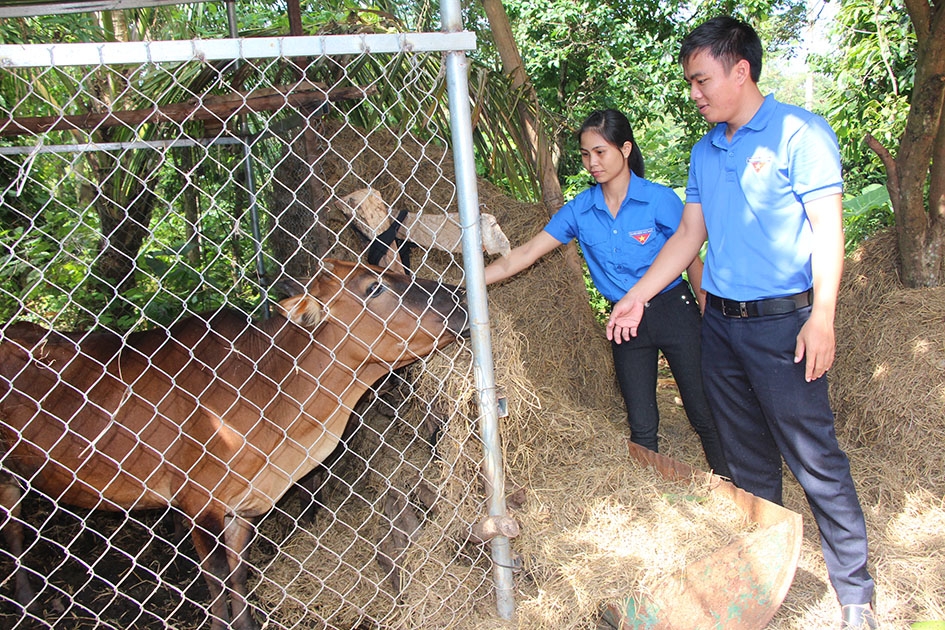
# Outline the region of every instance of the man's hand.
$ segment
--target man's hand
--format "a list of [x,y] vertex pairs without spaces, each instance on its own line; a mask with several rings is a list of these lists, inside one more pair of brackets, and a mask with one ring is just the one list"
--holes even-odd
[[806,358],[805,369],[805,378],[808,383],[821,377],[831,368],[835,358],[835,335],[833,325],[812,311],[810,318],[801,329],[797,337],[794,360],[796,364]]
[[628,293],[618,302],[614,306],[607,325],[607,338],[619,344],[637,335],[637,330],[644,313],[645,302],[637,298],[632,293]]

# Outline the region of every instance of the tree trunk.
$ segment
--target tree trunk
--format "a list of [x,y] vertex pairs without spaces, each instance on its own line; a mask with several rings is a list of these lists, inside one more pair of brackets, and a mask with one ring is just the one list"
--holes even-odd
[[106,183],[99,185],[99,193],[95,196],[94,203],[99,217],[102,237],[99,253],[94,263],[92,282],[93,291],[79,293],[75,298],[93,312],[107,313],[112,322],[119,322],[135,313],[131,303],[121,298],[122,294],[136,286],[136,259],[148,231],[156,200],[153,187],[156,180],[156,167],[149,172],[138,172],[127,191],[122,189],[124,168],[121,159],[108,154],[106,160],[90,160],[94,177],[93,181]]
[[182,177],[180,203],[184,210],[186,243],[185,250],[187,260],[197,269],[201,260],[201,237],[199,203],[199,189],[193,182],[201,177],[195,169],[194,147],[185,147],[180,149],[179,156]]
[[142,183],[128,208],[124,208],[121,203],[99,197],[97,203],[103,239],[100,253],[95,265],[95,276],[117,294],[123,293],[136,285],[134,274],[136,267],[136,259],[144,239],[147,235],[155,200],[155,195],[148,184]]
[[899,152],[895,158],[872,136],[867,136],[867,143],[880,157],[887,169],[887,185],[896,220],[903,284],[912,288],[945,286],[945,114],[945,9],[940,5],[931,5],[925,0],[905,0],[917,37],[917,53],[914,82],[906,128],[900,140]]
[[521,143],[538,177],[542,193],[542,200],[550,215],[555,213],[564,203],[563,196],[557,174],[556,164],[552,152],[552,144],[537,117],[539,110],[537,95],[526,74],[522,60],[514,40],[507,14],[500,0],[483,0],[483,5],[490,24],[495,44],[501,58],[504,72],[510,77],[513,87],[523,97],[518,99],[517,112],[524,131]]

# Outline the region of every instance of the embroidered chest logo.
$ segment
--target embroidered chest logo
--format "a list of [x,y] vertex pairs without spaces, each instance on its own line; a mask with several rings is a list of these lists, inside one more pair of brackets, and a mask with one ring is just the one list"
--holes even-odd
[[649,229],[630,232],[628,234],[631,238],[635,240],[642,245],[645,244],[652,234],[654,229],[650,228]]
[[747,164],[753,169],[756,174],[760,174],[767,170],[773,160],[771,156],[756,156],[747,158]]

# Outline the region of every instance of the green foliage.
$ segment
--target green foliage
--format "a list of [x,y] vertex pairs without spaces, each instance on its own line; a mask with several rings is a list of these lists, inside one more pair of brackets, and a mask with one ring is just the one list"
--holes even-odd
[[836,50],[828,56],[813,59],[816,68],[834,79],[827,91],[827,104],[824,113],[837,133],[840,142],[847,186],[857,191],[873,183],[885,182],[885,171],[877,156],[866,146],[864,139],[869,132],[886,146],[895,146],[905,127],[914,76],[915,59],[915,38],[908,14],[901,5],[873,0],[848,0],[842,3],[836,18],[833,38]]
[[[75,212],[60,203],[49,203],[43,211],[33,216],[20,214],[9,205],[3,204],[7,220],[0,232],[0,247],[4,258],[0,266],[0,320],[6,321],[22,311],[32,313],[45,320],[58,319],[71,326],[80,318],[76,313],[69,314],[74,293],[91,271],[91,253],[99,239],[94,218],[86,214],[77,217]],[[12,222],[16,227],[7,228]]]
[[[249,229],[241,230],[240,247],[232,247],[234,214],[232,186],[209,165],[203,169],[208,176],[202,190],[207,209],[201,216],[202,245],[199,260],[191,257],[194,245],[186,240],[183,216],[174,202],[181,185],[168,166],[156,190],[162,212],[155,214],[137,258],[137,283],[119,295],[96,278],[96,260],[100,254],[102,237],[97,214],[90,205],[82,206],[74,192],[88,183],[77,172],[58,180],[52,173],[57,159],[36,160],[31,174],[35,181],[57,182],[54,195],[34,184],[25,186],[20,197],[12,187],[0,192],[0,322],[19,317],[49,323],[66,330],[102,327],[124,330],[142,325],[169,324],[183,311],[202,312],[227,304],[250,311],[259,303],[260,286],[253,280],[255,264],[240,259],[236,252],[253,250]],[[217,167],[225,163],[230,149],[217,147]],[[12,163],[0,161],[0,171]]]
[[[247,193],[242,184],[242,147],[216,147],[203,151],[189,168],[198,212],[199,248],[189,236],[181,205],[187,188],[177,148],[165,151],[92,152],[62,170],[60,158],[0,158],[0,176],[7,175],[0,190],[0,252],[8,261],[0,274],[0,317],[30,316],[62,328],[110,327],[120,329],[172,322],[182,310],[205,311],[226,303],[249,311],[257,308],[264,290],[256,276],[255,244],[247,212]],[[83,114],[102,106],[91,97],[96,94],[117,111],[185,101],[189,98],[278,85],[300,78],[291,61],[250,63],[200,63],[101,69],[68,67],[0,73],[0,111],[9,116]],[[371,100],[334,103],[334,114],[368,130],[384,126],[397,132],[448,137],[445,81],[442,76],[440,54],[317,58],[305,68],[306,78],[331,86],[370,85],[378,91]],[[61,33],[70,32],[76,41],[111,41],[121,29],[122,39],[176,39],[228,37],[228,17],[224,3],[197,3],[101,13],[73,14],[13,20],[0,23],[0,36],[5,42],[30,43],[71,41]],[[307,34],[406,32],[412,24],[430,28],[434,17],[428,4],[302,1],[303,31]],[[133,283],[96,276],[104,245],[97,216],[118,211],[147,226],[146,236],[137,248]],[[280,36],[289,32],[285,4],[248,0],[235,5],[241,36]],[[511,150],[505,125],[481,126],[476,145],[481,156],[522,156]],[[99,129],[90,140],[115,142],[165,138],[166,126]],[[264,186],[284,154],[284,144],[262,141],[253,148],[254,170]],[[266,131],[293,113],[289,108],[273,116],[245,116],[249,134]],[[496,93],[509,94],[502,73],[482,73],[485,86]],[[155,200],[133,218],[130,209],[144,187]],[[75,142],[70,132],[48,132],[43,141],[48,144]],[[191,137],[205,137],[203,123],[186,123],[182,132]],[[267,273],[279,274],[280,264],[265,250]],[[30,183],[15,190],[26,163]],[[507,180],[515,186],[515,173],[527,172],[518,163]],[[520,189],[534,190],[530,181]]]
[[844,200],[843,205],[843,215],[846,253],[850,253],[864,240],[879,230],[894,225],[894,216],[888,192],[885,186],[878,184],[870,184],[857,195]]
[[688,178],[689,146],[683,129],[668,119],[655,119],[641,131],[635,131],[635,138],[644,152],[647,178],[673,188],[684,187]]
[[[0,315],[30,309],[76,323],[109,323],[108,303],[133,303],[134,309],[115,311],[121,325],[168,321],[181,309],[204,310],[229,301],[251,310],[260,300],[248,235],[239,186],[225,187],[238,171],[239,151],[216,149],[199,163],[201,242],[198,261],[180,218],[181,183],[174,174],[176,155],[170,150],[167,164],[151,163],[142,155],[120,165],[108,179],[115,205],[145,176],[158,194],[147,237],[138,254],[136,283],[121,296],[87,282],[101,243],[95,208],[79,199],[88,167],[69,165],[63,178],[56,160],[36,161],[31,176],[49,185],[15,190],[20,161],[0,159],[0,175],[6,183],[0,208],[0,252],[8,263],[0,272]],[[685,184],[690,146],[708,128],[691,103],[676,59],[680,40],[695,24],[724,11],[752,21],[769,47],[763,81],[799,99],[801,86],[781,76],[770,60],[784,54],[802,26],[804,5],[796,0],[758,0],[750,3],[710,2],[694,6],[685,3],[564,0],[508,0],[505,4],[530,78],[538,92],[542,117],[562,143],[560,171],[567,199],[589,185],[572,132],[591,110],[612,106],[628,113],[645,158],[648,177],[677,188]],[[907,109],[915,53],[906,13],[871,0],[845,2],[840,26],[842,61],[838,71],[835,58],[817,60],[820,77],[836,77],[823,108],[840,136],[849,188],[873,195],[867,185],[882,181],[882,171],[860,140],[867,129],[885,142],[899,136]],[[76,91],[106,93],[116,108],[133,110],[143,102],[170,103],[229,90],[233,65],[185,64],[176,69],[113,73],[90,84],[85,69],[2,73],[0,108],[20,116],[88,112],[93,103],[74,98]],[[317,60],[307,68],[307,77],[314,81],[377,86],[379,108],[340,102],[335,111],[367,129],[380,125],[421,136],[449,136],[444,86],[439,56],[398,56],[392,59],[366,55],[343,60]],[[469,56],[477,171],[522,199],[538,200],[538,186],[521,149],[516,107],[522,102],[503,74],[481,8],[473,2],[466,10],[468,28],[476,29],[480,48]],[[169,39],[227,37],[227,15],[223,3],[198,3],[125,11],[104,21],[92,13],[11,20],[0,23],[0,42],[108,41],[122,22],[130,39]],[[350,0],[302,1],[303,29],[308,34],[385,32],[437,29],[437,9],[428,3],[363,3]],[[281,35],[289,31],[284,4],[249,0],[235,4],[242,36]],[[845,213],[848,242],[856,242],[890,220],[889,204],[853,201]],[[291,74],[282,63],[241,69],[241,90],[282,83]],[[116,129],[106,135],[111,141],[150,137],[148,128],[137,131]],[[270,165],[281,157],[278,148],[257,147],[254,159]],[[280,119],[249,118],[250,131],[261,131]],[[40,90],[46,103],[24,100],[24,95]],[[67,134],[49,134],[47,142],[72,142]],[[607,300],[591,296],[599,313]]]
[[[582,167],[573,131],[592,110],[612,107],[627,113],[646,159],[647,170],[656,180],[676,185],[684,182],[688,149],[708,128],[689,100],[688,89],[677,61],[679,43],[695,24],[720,13],[730,13],[748,20],[760,28],[773,51],[797,37],[805,4],[794,0],[761,0],[749,3],[711,2],[699,5],[695,10],[688,3],[648,1],[632,3],[617,1],[592,2],[585,0],[507,0],[505,4],[526,69],[563,147],[559,173],[565,178],[580,172]],[[481,43],[486,48],[492,43],[483,36]]]
[[105,33],[100,24],[90,12],[81,14],[67,14],[0,20],[0,44],[18,44],[51,42],[70,43],[92,41],[105,41]]

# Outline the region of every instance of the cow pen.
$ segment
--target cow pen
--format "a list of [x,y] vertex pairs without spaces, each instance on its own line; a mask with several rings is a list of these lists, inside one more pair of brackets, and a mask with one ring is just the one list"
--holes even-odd
[[[441,3],[442,32],[238,38],[234,13],[225,39],[84,44],[0,45],[0,81],[6,101],[0,104],[0,212],[2,337],[14,320],[62,331],[111,331],[125,341],[137,330],[173,328],[181,320],[227,306],[263,322],[272,316],[276,283],[283,275],[306,280],[320,272],[327,257],[405,267],[414,277],[466,286],[471,338],[436,350],[426,360],[392,372],[348,410],[352,414],[338,448],[259,520],[247,557],[250,570],[248,601],[268,627],[419,627],[404,601],[416,589],[438,593],[429,614],[449,615],[484,601],[506,620],[512,615],[512,554],[503,520],[506,498],[482,261],[484,227],[475,175],[465,53],[475,49],[475,36],[462,30],[459,2]],[[81,509],[35,491],[28,476],[13,475],[26,492],[2,523],[22,522],[27,532],[23,556],[0,551],[0,611],[4,627],[204,627],[209,621],[209,594],[186,531],[193,525],[175,509],[129,511],[102,503]],[[458,240],[408,249],[398,241],[383,241],[382,230],[365,229],[347,199],[365,189],[379,194],[391,216],[432,217]],[[36,595],[26,604],[13,598],[13,574],[22,566]],[[418,92],[418,75],[438,76],[434,93]],[[87,357],[105,367],[111,358]]]
[[[457,3],[447,2],[430,32],[275,37],[237,26],[234,1],[225,3],[225,37],[169,42],[0,44],[0,358],[0,410],[0,528],[0,628],[213,628],[288,628],[493,630],[632,627],[657,614],[665,627],[685,627],[695,606],[730,630],[828,627],[835,605],[812,527],[804,535],[800,574],[778,611],[796,564],[801,517],[749,519],[728,487],[710,474],[670,378],[659,379],[661,451],[671,459],[628,456],[626,412],[613,379],[611,349],[591,311],[576,247],[559,247],[512,281],[489,286],[487,314],[481,260],[524,242],[548,221],[544,205],[516,200],[475,172],[472,149],[492,157],[494,110],[466,86],[496,79],[469,63],[476,37],[462,30]],[[0,6],[0,20],[30,8],[89,10],[176,4],[175,0],[20,0]],[[931,533],[906,564],[940,577],[941,501],[923,517]],[[147,509],[175,475],[194,481],[208,503]],[[93,413],[58,419],[61,433],[19,431],[12,423],[72,404]],[[29,470],[62,462],[75,481],[55,489]],[[310,358],[283,340],[306,337],[332,367],[309,372]],[[349,420],[313,438],[299,427],[334,422],[340,414]],[[202,448],[190,465],[174,454],[182,442]],[[448,284],[465,286],[466,295],[433,304]],[[468,305],[469,338],[455,338],[462,304]],[[938,471],[938,460],[909,453],[908,464]],[[135,497],[125,491],[130,471],[146,470]],[[787,505],[804,508],[799,486],[787,485]],[[941,617],[939,602],[901,614]],[[413,318],[436,323],[403,329],[404,308]],[[77,34],[52,30],[50,40],[85,41]],[[214,434],[193,438],[196,415]],[[271,410],[299,409],[296,424]],[[112,483],[100,471],[117,469],[125,475]],[[383,274],[352,266],[378,262]],[[452,335],[431,345],[415,337]],[[22,553],[13,531],[23,526]],[[375,360],[389,364],[378,379]]]

